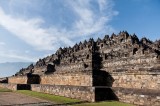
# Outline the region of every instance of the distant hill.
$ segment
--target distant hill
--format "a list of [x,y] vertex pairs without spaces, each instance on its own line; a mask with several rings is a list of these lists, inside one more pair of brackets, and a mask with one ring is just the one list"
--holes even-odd
[[15,74],[17,72],[22,68],[25,68],[32,63],[34,62],[7,62],[5,63],[0,63],[0,78],[3,77],[11,76]]

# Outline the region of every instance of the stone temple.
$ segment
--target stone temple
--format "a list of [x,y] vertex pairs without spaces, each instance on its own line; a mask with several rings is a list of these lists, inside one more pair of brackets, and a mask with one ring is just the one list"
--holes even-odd
[[140,40],[135,34],[131,35],[124,31],[117,34],[119,35],[113,34],[109,37],[107,34],[103,39],[98,38],[96,42],[92,39],[76,44],[72,47],[64,48],[59,48],[56,53],[39,60],[34,65],[32,64],[26,68],[22,69],[13,76],[5,79],[1,79],[0,87],[5,87],[14,90],[24,89],[28,89],[34,91],[47,93],[62,96],[84,100],[93,102],[97,101],[110,100],[118,100],[124,102],[138,105],[159,106],[160,104],[160,40],[153,42],[148,39],[144,38]]

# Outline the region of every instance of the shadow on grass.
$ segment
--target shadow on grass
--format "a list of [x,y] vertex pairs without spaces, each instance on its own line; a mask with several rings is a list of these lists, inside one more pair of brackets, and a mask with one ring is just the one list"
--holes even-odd
[[84,101],[79,102],[65,103],[58,104],[48,105],[46,106],[69,106],[67,105],[72,106],[72,105],[75,106],[135,106],[130,104],[124,103],[123,103],[116,101],[112,100],[109,100],[105,101],[101,102],[103,101],[96,102],[92,102]]
[[11,92],[13,91],[6,88],[0,88],[0,92]]
[[81,102],[76,102],[66,103],[62,103],[50,105],[46,105],[49,106],[62,106],[75,105],[79,104],[90,103],[87,101],[79,101]]

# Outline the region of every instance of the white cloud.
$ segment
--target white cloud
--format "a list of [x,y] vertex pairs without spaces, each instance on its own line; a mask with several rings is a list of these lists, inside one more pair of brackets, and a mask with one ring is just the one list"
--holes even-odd
[[[0,24],[16,36],[23,40],[34,47],[40,50],[52,50],[57,45],[55,44],[61,41],[61,39],[56,39],[59,37],[59,33],[57,29],[51,29],[54,30],[54,33],[49,33],[49,30],[40,27],[44,20],[38,18],[26,20],[20,19],[18,19],[4,13],[2,9],[0,7]],[[65,36],[62,37],[60,37],[69,41]]]
[[[100,21],[103,19],[97,19],[96,21],[95,17],[96,19],[96,15],[93,12],[89,7],[90,7],[89,2],[91,0],[85,0],[85,3],[84,0],[82,0],[84,2],[81,2],[81,0],[77,0],[78,1],[70,1],[70,3],[75,13],[79,16],[79,20],[77,20],[73,26],[75,27],[75,32],[77,32],[77,33],[82,35],[87,34],[85,35],[90,34],[96,32],[100,29],[101,29],[100,27],[102,23]],[[100,17],[103,18],[104,21],[105,19],[104,17]]]
[[118,14],[118,12],[117,11],[113,11],[113,2],[110,1],[112,0],[97,0],[97,2],[99,6],[99,11],[97,12],[92,10],[92,6],[91,4],[92,0],[72,0],[68,1],[74,12],[79,18],[74,24],[73,22],[73,33],[72,35],[80,36],[89,35],[95,34],[101,32],[103,34],[107,32],[109,33],[114,31],[114,30],[108,23],[112,18],[114,16]]
[[27,54],[31,52],[29,50],[25,50],[26,55]]
[[44,55],[40,55],[42,56],[38,55],[38,52],[33,51],[31,53],[30,50],[24,50],[12,48],[4,47],[2,46],[0,49],[1,53],[0,51],[0,63],[7,62],[35,62],[40,58]]
[[[21,55],[13,53],[2,53],[1,51],[0,56],[1,57],[8,59],[8,58],[15,59],[19,61],[25,61],[34,62],[38,59],[35,57],[35,58],[23,55]],[[1,60],[0,58],[1,62],[4,62]]]
[[[106,4],[107,4],[106,0],[98,0],[99,7],[100,11],[102,11],[106,8]],[[108,2],[108,4],[109,4],[109,3]]]
[[3,46],[7,44],[4,42],[0,42],[0,46]]
[[[45,20],[41,18],[24,19],[23,16],[18,18],[8,14],[7,15],[1,7],[0,10],[0,25],[1,25],[16,36],[21,39],[25,42],[39,50],[55,50],[60,46],[67,46],[71,45],[71,47],[74,43],[75,42],[71,40],[77,37],[81,37],[86,36],[100,32],[111,32],[114,30],[108,23],[116,13],[112,8],[112,4],[111,4],[110,0],[98,0],[99,7],[100,9],[99,13],[96,12],[91,9],[91,0],[69,0],[71,1],[66,1],[70,6],[71,7],[73,12],[75,13],[78,18],[75,22],[71,23],[72,27],[70,29],[72,30],[68,30],[64,28],[58,29],[59,28],[53,25],[48,28],[44,28],[40,25],[45,24]],[[105,11],[109,13],[107,14],[103,14],[103,9],[108,9]],[[13,0],[11,0],[11,3],[13,3]],[[20,58],[22,57],[18,57],[16,58]],[[31,3],[26,2],[29,4]]]

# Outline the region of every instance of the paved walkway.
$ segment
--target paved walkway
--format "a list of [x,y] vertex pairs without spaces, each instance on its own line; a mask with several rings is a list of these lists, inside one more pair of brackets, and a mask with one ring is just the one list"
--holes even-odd
[[45,100],[40,99],[33,97],[32,97],[25,95],[12,92],[0,92],[0,106],[43,106],[52,105],[54,104],[50,102]]

